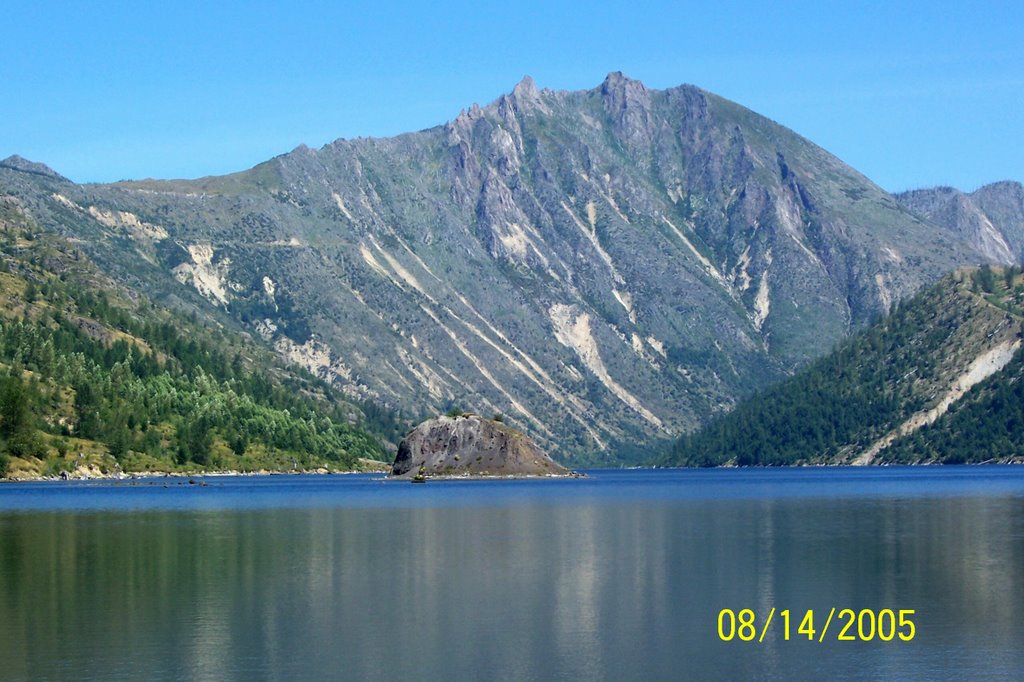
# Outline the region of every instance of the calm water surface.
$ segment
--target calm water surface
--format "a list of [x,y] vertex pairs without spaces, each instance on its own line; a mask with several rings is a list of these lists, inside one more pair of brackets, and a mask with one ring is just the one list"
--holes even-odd
[[[206,488],[173,481],[0,484],[0,679],[404,679],[615,680],[787,678],[1020,679],[1024,674],[1024,467],[589,472],[587,480],[399,483],[368,476],[208,478]],[[831,609],[915,609],[916,637],[910,642],[836,642],[833,630],[823,644],[793,634],[787,643],[776,620],[761,643],[720,642],[716,630],[719,610],[750,608],[765,616],[772,608],[819,614],[818,630]]]

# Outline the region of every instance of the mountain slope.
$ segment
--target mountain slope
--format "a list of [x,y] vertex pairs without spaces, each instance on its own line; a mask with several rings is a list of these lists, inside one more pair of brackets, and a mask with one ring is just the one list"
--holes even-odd
[[237,174],[191,181],[146,181],[80,186],[19,160],[0,163],[0,191],[16,196],[41,225],[72,238],[117,279],[142,288],[158,300],[237,319],[267,338],[280,353],[357,396],[422,414],[456,405],[485,413],[500,412],[562,460],[607,461],[610,454],[674,437],[731,408],[739,398],[794,371],[901,298],[959,266],[985,259],[968,241],[923,219],[827,152],[748,109],[689,85],[660,91],[612,73],[597,89],[577,92],[539,91],[529,78],[487,107],[472,107],[445,125],[388,139],[339,140],[316,151],[303,147]]
[[65,472],[87,473],[148,470],[259,469],[351,469],[388,458],[380,437],[396,437],[390,415],[370,412],[371,421],[358,407],[340,400],[332,388],[294,368],[284,367],[266,350],[235,332],[156,309],[147,299],[108,280],[78,249],[63,239],[42,233],[13,200],[2,199],[0,209],[0,476],[27,477]]
[[898,307],[896,311],[790,379],[740,404],[735,411],[677,443],[667,461],[677,465],[854,463],[867,464],[885,461],[979,461],[1016,458],[1024,454],[1024,403],[1014,401],[1022,371],[1021,324],[1024,319],[1024,284],[1017,269],[994,271],[988,268],[951,275]]
[[1024,187],[1018,182],[1001,182],[987,185],[969,194],[950,187],[943,187],[906,192],[896,195],[896,199],[901,205],[946,229],[955,236],[965,240],[976,250],[992,262],[1007,264],[1019,262],[1024,251]]

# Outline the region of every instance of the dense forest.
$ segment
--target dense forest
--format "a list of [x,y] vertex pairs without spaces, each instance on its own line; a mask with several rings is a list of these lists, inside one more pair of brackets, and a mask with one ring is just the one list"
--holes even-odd
[[398,415],[369,403],[355,404],[304,370],[282,366],[268,349],[234,332],[171,310],[161,309],[132,292],[115,288],[71,243],[37,232],[16,206],[4,204],[0,222],[0,475],[56,475],[83,467],[101,471],[297,470],[317,469],[351,470],[390,458],[382,443],[395,440],[407,426]]
[[[1020,337],[1024,289],[1018,268],[994,269],[986,266],[971,272],[954,274],[900,305],[890,314],[793,377],[756,395],[696,433],[680,438],[661,463],[680,466],[775,465],[850,462],[911,417],[935,407],[975,358],[1001,344],[1008,347]],[[891,446],[881,448],[876,461],[935,462],[965,462],[1013,459],[1024,454],[1024,389],[1020,381],[1023,360],[1019,349],[1008,366],[974,387],[931,425],[893,438]]]

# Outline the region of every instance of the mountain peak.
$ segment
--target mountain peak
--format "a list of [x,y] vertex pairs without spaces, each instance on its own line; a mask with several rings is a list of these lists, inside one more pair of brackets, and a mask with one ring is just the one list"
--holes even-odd
[[8,157],[0,162],[0,167],[8,168],[16,171],[30,173],[48,177],[65,182],[70,181],[44,164],[31,161],[16,154]]
[[1021,182],[1014,180],[1002,180],[984,185],[971,194],[990,192],[1008,192],[1021,193],[1024,187]]
[[533,78],[529,75],[525,75],[513,89],[512,93],[516,98],[535,99],[540,95],[538,91]]
[[600,91],[610,111],[621,111],[638,107],[645,108],[649,104],[650,94],[645,85],[640,81],[629,78],[619,71],[609,73],[600,87]]
[[601,86],[603,90],[613,89],[619,89],[630,86],[634,87],[638,86],[642,89],[647,89],[641,81],[630,78],[621,71],[615,71],[608,73]]

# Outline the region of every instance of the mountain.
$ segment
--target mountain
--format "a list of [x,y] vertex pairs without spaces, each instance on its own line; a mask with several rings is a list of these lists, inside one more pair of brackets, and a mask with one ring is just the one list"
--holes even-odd
[[905,192],[894,197],[901,205],[946,229],[955,236],[968,242],[973,248],[992,262],[1009,265],[1020,261],[1024,252],[1024,187],[1018,182],[1005,181],[984,186],[969,194],[950,187],[943,187]]
[[795,133],[739,105],[690,85],[655,91],[616,72],[591,91],[542,91],[528,78],[486,107],[472,106],[444,125],[391,138],[338,140],[315,151],[304,146],[237,174],[193,180],[149,180],[80,186],[21,160],[0,162],[0,194],[15,196],[42,227],[73,240],[116,280],[141,290],[160,303],[243,324],[288,358],[356,397],[422,415],[460,407],[488,415],[498,412],[558,458],[576,465],[630,460],[653,443],[666,442],[733,407],[738,399],[795,371],[904,297],[962,265],[995,260],[971,240],[916,213],[838,159]]
[[665,463],[681,465],[867,464],[885,462],[945,462],[1020,461],[1024,448],[1024,360],[1021,341],[1024,312],[1024,284],[1018,267],[996,270],[984,265],[980,270],[956,272],[898,306],[894,313],[841,345],[835,352],[817,361],[793,377],[740,404],[736,410],[677,443]]
[[385,445],[401,428],[392,415],[342,399],[339,392],[299,368],[285,366],[271,351],[233,328],[155,307],[147,298],[108,279],[80,249],[63,238],[43,232],[13,199],[0,199],[0,477],[24,478],[143,471],[357,469],[390,460]]

